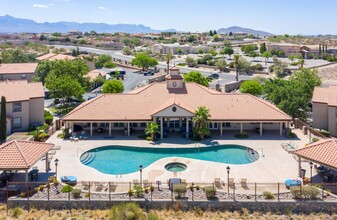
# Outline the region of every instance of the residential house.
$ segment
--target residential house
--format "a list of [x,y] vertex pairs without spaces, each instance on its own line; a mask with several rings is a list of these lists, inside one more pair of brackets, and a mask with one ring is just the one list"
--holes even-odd
[[6,98],[6,104],[7,126],[7,135],[15,131],[27,131],[31,125],[37,124],[38,125],[42,125],[44,122],[44,92],[43,88],[42,83],[30,83],[25,80],[18,81],[4,81],[0,82],[0,97],[3,96]]
[[47,60],[53,61],[54,60],[75,60],[76,58],[76,57],[68,55],[60,54],[49,53],[44,55],[43,55],[36,58],[36,59],[40,61]]
[[323,129],[329,131],[332,136],[337,136],[337,86],[330,86],[328,87],[315,87],[312,99],[313,122],[313,127],[316,128]]
[[7,80],[26,80],[29,82],[31,82],[36,73],[37,69],[38,63],[7,63],[3,64],[0,64],[0,81]]

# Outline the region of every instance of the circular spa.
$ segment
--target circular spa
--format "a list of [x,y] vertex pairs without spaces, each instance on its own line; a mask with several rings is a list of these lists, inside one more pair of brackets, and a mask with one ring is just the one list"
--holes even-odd
[[116,174],[127,174],[139,171],[139,165],[142,165],[144,169],[160,159],[173,157],[178,158],[184,158],[198,160],[202,163],[206,161],[237,165],[248,164],[255,162],[259,158],[259,154],[252,149],[239,145],[219,145],[217,146],[198,147],[190,148],[155,148],[139,147],[117,146],[108,146],[91,149],[81,155],[80,160],[84,165],[91,167],[102,173],[115,175]]
[[169,163],[165,165],[165,169],[171,172],[181,172],[186,170],[187,168],[188,167],[184,164],[179,162],[171,162],[173,163]]

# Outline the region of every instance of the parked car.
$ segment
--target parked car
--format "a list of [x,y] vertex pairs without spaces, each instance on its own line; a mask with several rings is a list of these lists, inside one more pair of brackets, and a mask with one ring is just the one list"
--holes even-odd
[[146,71],[144,71],[143,74],[145,76],[150,75],[154,75],[154,71],[150,70]]
[[215,73],[214,73],[210,75],[206,78],[213,79],[219,79],[219,74]]

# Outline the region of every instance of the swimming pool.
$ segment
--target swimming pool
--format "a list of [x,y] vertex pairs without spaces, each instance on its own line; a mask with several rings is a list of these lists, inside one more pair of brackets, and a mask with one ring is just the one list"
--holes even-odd
[[143,165],[143,168],[145,168],[154,162],[160,159],[170,157],[180,157],[208,161],[230,164],[250,164],[258,159],[258,153],[251,149],[240,145],[220,145],[222,146],[217,146],[193,148],[150,148],[119,146],[109,146],[96,148],[86,152],[81,155],[80,159],[83,164],[94,168],[100,172],[107,174],[126,174],[138,171],[139,165]]

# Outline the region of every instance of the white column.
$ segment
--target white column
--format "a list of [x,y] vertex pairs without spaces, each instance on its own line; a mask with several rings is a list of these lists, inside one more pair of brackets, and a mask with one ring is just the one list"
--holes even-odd
[[244,133],[243,132],[243,123],[240,123],[240,134]]
[[71,131],[73,135],[74,132],[74,122],[72,122],[71,125]]
[[282,133],[283,127],[282,129],[283,123],[282,121],[280,124],[280,136],[282,136],[282,135],[283,131]]
[[263,132],[263,124],[264,123],[260,122],[260,136],[262,136]]
[[90,136],[93,136],[93,123],[91,121],[90,126]]
[[153,122],[157,123],[156,122],[156,119],[158,118],[154,117],[153,118]]
[[186,117],[186,138],[189,138],[189,119],[190,118]]
[[112,126],[111,128],[112,124],[113,123],[109,122],[109,136],[111,136],[111,132],[112,128]]
[[[29,182],[28,174],[28,170],[25,170],[25,181],[28,182]],[[49,159],[47,158],[46,158],[47,160]]]
[[223,136],[223,122],[221,122],[219,123],[220,127],[220,135]]
[[46,163],[45,165],[46,169],[46,172],[49,172],[49,165],[48,167],[49,163],[48,155],[49,157],[48,153],[48,151],[45,155],[46,161],[45,159]]
[[182,118],[180,116],[179,121],[179,126],[181,129],[182,125]]
[[128,123],[127,126],[128,124],[127,130],[128,128],[128,136],[130,136],[130,122],[128,122]]
[[298,176],[301,177],[301,157],[298,157]]
[[160,117],[160,131],[161,139],[163,139],[163,117]]

